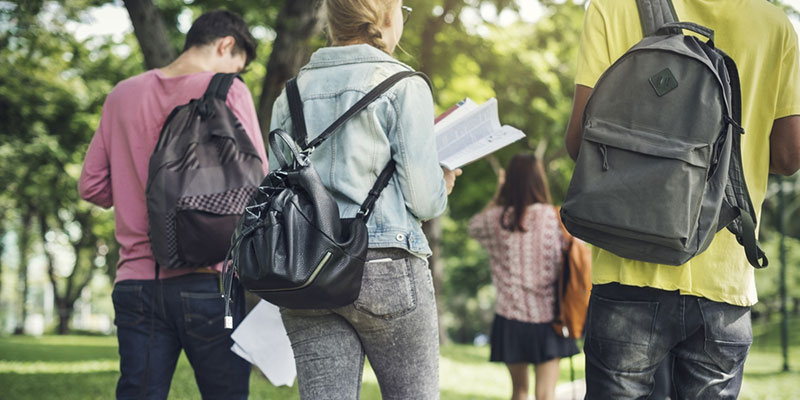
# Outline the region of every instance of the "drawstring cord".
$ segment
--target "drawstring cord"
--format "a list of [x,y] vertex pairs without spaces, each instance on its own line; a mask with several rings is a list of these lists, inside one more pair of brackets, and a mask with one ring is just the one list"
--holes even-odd
[[233,259],[231,257],[233,250],[241,244],[242,239],[251,233],[262,224],[260,223],[256,223],[243,231],[233,242],[226,255],[223,265],[222,281],[221,283],[223,292],[222,295],[224,302],[225,309],[224,320],[225,329],[233,329],[233,319],[230,306],[233,288],[232,284],[234,277]]

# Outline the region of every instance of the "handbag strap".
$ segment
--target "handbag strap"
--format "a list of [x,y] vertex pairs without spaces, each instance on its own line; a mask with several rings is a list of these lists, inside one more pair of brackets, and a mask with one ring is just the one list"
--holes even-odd
[[369,192],[367,197],[357,213],[356,218],[367,220],[369,218],[378,198],[383,190],[388,184],[396,169],[396,162],[392,159],[387,164],[381,172],[373,186]]
[[383,81],[370,91],[336,120],[318,136],[309,143],[307,143],[307,130],[304,118],[303,105],[295,77],[286,82],[286,86],[287,94],[292,121],[295,131],[295,138],[303,150],[311,149],[312,151],[326,140],[340,127],[351,118],[377,99],[397,83],[401,80],[413,76],[419,76],[425,80],[428,86],[432,88],[432,85],[429,79],[424,73],[415,71],[402,71],[391,76]]
[[304,117],[303,108],[303,104],[300,96],[296,78],[291,78],[286,84],[286,90],[289,106],[291,119],[294,127],[293,136],[296,143],[304,150],[307,146],[307,130]]
[[[286,83],[286,89],[292,122],[294,127],[294,139],[299,144],[301,149],[307,153],[313,152],[316,148],[337,131],[342,125],[377,99],[401,80],[409,77],[416,76],[422,77],[432,90],[432,85],[429,79],[424,73],[415,71],[403,71],[394,74],[380,83],[366,94],[328,127],[322,133],[309,143],[307,141],[308,135],[304,117],[303,106],[295,76]],[[380,173],[377,179],[359,210],[356,218],[368,219],[380,194],[388,184],[396,169],[396,163],[392,158]]]

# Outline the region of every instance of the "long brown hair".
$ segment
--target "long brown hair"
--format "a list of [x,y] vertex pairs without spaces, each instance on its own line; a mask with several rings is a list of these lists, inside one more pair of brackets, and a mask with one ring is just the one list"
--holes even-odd
[[[513,232],[517,231],[526,232],[522,222],[527,206],[537,203],[552,204],[547,178],[544,172],[544,167],[534,154],[528,153],[519,153],[512,158],[508,167],[505,181],[499,192],[497,203],[504,208],[500,216],[500,223],[503,228]],[[507,221],[507,213],[511,212],[510,225]]]

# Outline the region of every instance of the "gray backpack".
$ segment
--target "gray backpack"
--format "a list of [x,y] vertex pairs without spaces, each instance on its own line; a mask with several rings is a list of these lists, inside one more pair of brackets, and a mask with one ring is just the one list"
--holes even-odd
[[207,266],[223,261],[231,241],[232,234],[245,206],[257,189],[263,176],[262,161],[239,120],[226,104],[228,91],[238,74],[215,74],[202,98],[192,100],[187,104],[176,107],[167,118],[154,151],[150,158],[146,194],[147,208],[150,228],[149,235],[153,254],[159,267],[168,269]]
[[[742,169],[740,143],[742,134],[739,77],[734,61],[722,51],[714,47],[712,30],[693,23],[678,22],[670,0],[636,0],[645,37],[604,72],[592,92],[583,114],[583,133],[578,160],[561,213],[564,224],[573,235],[621,257],[660,264],[681,265],[708,248],[717,232],[727,226],[744,248],[749,263],[758,268],[767,266],[768,262],[755,237],[755,212],[746,186]],[[708,39],[683,34],[683,30],[692,31]]]

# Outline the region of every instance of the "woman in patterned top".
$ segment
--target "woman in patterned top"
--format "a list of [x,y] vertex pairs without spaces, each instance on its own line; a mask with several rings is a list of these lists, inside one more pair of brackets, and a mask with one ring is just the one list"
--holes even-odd
[[489,252],[492,278],[497,291],[496,312],[491,334],[491,362],[505,362],[510,372],[513,388],[512,400],[528,399],[528,365],[533,363],[535,376],[535,399],[554,399],[560,358],[577,354],[578,350],[574,340],[566,339],[556,335],[551,325],[555,315],[555,286],[563,261],[563,249],[565,245],[556,209],[552,206],[546,177],[541,164],[534,155],[522,153],[515,156],[509,163],[507,180],[504,171],[500,170],[497,194],[485,209],[471,219],[469,226],[470,235],[479,241]]

